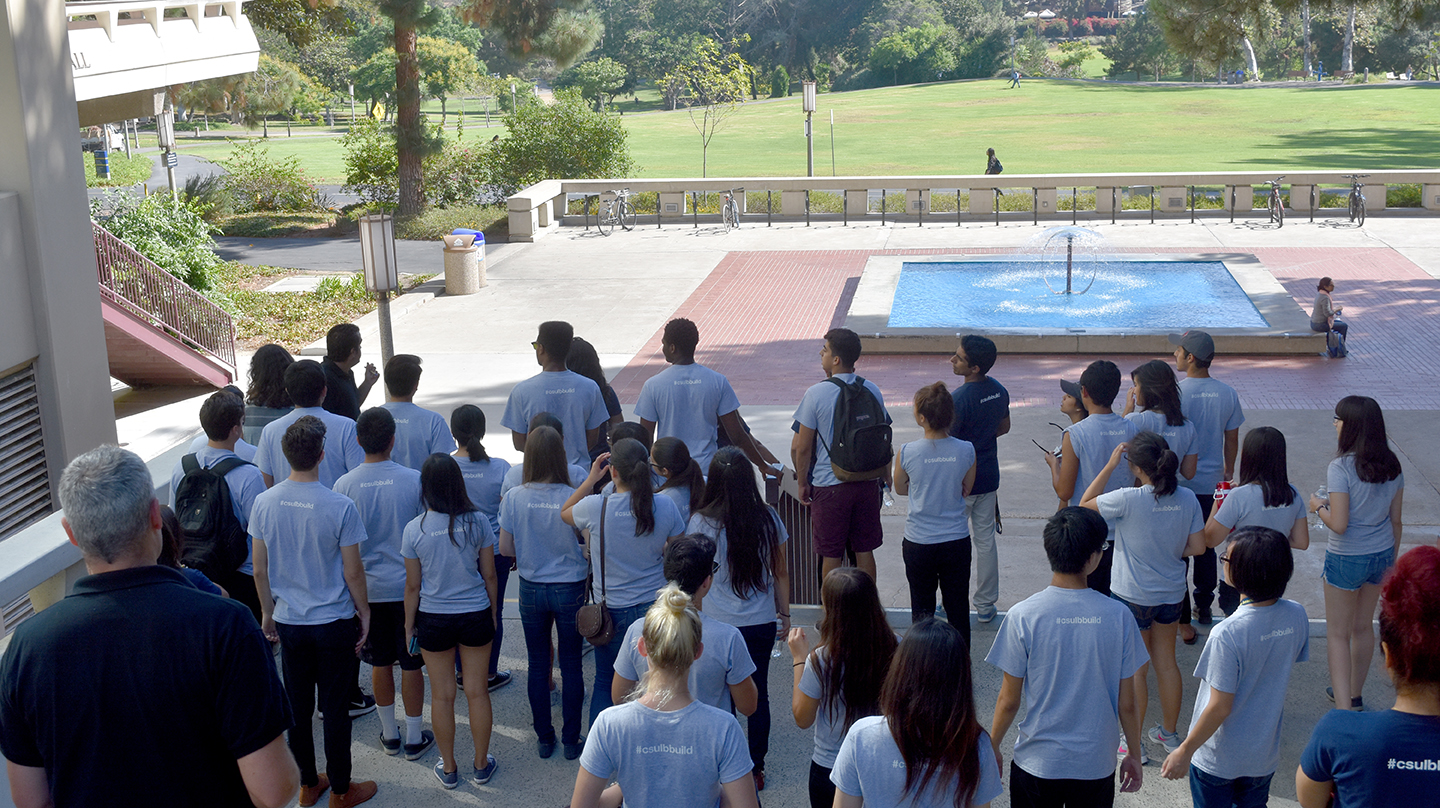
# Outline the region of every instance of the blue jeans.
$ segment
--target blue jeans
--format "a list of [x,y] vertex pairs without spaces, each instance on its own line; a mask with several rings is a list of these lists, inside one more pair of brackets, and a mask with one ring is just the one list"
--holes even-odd
[[1232,779],[1219,778],[1205,772],[1192,764],[1189,771],[1189,778],[1194,808],[1264,808],[1268,803],[1269,789],[1273,774],[1257,777],[1243,777]]
[[582,639],[576,628],[576,612],[584,600],[585,582],[561,583],[533,583],[519,578],[519,611],[526,644],[528,663],[527,693],[534,727],[539,741],[552,744],[556,739],[550,705],[549,677],[552,624],[556,627],[558,635],[557,653],[562,682],[562,743],[579,744],[584,690],[582,664]]
[[756,711],[747,718],[747,741],[754,771],[763,772],[765,768],[765,759],[768,753],[771,718],[768,688],[768,676],[772,651],[776,641],[776,625],[774,621],[750,626],[738,627],[756,670],[752,677],[758,691],[758,699]]
[[614,633],[610,643],[595,648],[595,678],[590,710],[590,722],[592,727],[601,711],[613,705],[611,694],[611,687],[614,674],[614,663],[621,649],[625,635],[631,624],[644,618],[654,600],[640,604],[621,608],[610,607],[608,610],[614,626]]

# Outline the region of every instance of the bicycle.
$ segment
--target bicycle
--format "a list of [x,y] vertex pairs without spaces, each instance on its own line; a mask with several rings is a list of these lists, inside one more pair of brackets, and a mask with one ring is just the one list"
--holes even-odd
[[1271,222],[1276,224],[1277,228],[1283,227],[1285,211],[1283,201],[1280,192],[1280,180],[1284,180],[1284,174],[1275,179],[1265,181],[1270,187],[1267,205]]
[[744,188],[739,189],[732,189],[724,193],[724,199],[722,205],[722,219],[726,230],[738,228],[740,224],[740,213],[739,208],[734,196],[737,191],[743,194]]
[[1358,227],[1363,226],[1366,216],[1366,207],[1363,189],[1360,179],[1369,176],[1368,174],[1351,174],[1342,177],[1351,181],[1351,187],[1348,197],[1348,209],[1350,221]]
[[629,189],[620,189],[610,192],[615,196],[606,202],[597,214],[598,228],[601,234],[607,236],[613,233],[616,223],[626,230],[634,229],[636,222],[636,214],[629,201],[630,193]]

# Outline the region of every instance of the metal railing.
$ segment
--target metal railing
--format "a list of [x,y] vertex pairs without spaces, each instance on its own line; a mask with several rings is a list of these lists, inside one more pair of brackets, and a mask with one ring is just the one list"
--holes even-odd
[[235,324],[230,314],[197,291],[144,256],[97,223],[92,222],[95,242],[99,284],[102,296],[175,339],[227,366],[233,377],[236,367]]

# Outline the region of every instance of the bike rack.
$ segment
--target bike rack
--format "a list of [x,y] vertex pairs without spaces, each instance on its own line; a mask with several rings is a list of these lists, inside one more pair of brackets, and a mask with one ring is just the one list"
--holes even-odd
[[1237,190],[1236,186],[1231,186],[1230,213],[1229,221],[1233,224],[1237,200]]
[[886,215],[886,189],[882,188],[881,191],[881,224],[884,225],[886,221],[885,217]]
[[1194,185],[1188,187],[1190,208],[1190,221],[1193,225],[1195,221],[1196,210],[1195,191],[1195,186]]

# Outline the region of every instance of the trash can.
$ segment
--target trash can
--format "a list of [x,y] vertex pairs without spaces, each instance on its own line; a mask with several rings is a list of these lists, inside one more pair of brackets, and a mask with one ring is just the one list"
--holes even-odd
[[443,238],[443,245],[446,294],[451,295],[463,295],[474,294],[482,287],[487,286],[483,232],[458,230]]

